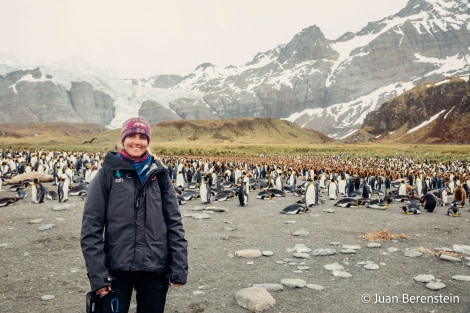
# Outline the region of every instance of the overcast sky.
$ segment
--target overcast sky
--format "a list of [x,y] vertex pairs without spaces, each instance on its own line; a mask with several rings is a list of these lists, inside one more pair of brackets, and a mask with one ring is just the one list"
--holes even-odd
[[317,24],[328,39],[335,39],[347,31],[357,31],[371,21],[375,21],[396,13],[406,6],[407,0],[1,0],[0,27],[2,31],[0,51],[14,54],[19,57],[41,58],[47,61],[59,61],[69,57],[79,57],[91,63],[114,70],[118,76],[135,78],[163,74],[189,75],[200,63],[209,62],[222,67],[229,65],[242,65],[250,61],[256,54],[289,42],[301,29]]

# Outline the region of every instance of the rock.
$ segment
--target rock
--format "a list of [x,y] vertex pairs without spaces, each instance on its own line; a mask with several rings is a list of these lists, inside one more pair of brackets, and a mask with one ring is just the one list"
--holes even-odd
[[470,246],[466,245],[461,245],[455,244],[457,245],[453,245],[453,251],[455,251],[457,253],[463,254],[470,255]]
[[272,256],[274,254],[273,251],[272,251],[266,250],[268,251],[262,251],[262,255],[265,256]]
[[56,225],[52,224],[44,224],[38,227],[39,232],[40,231],[42,231],[50,229],[54,227]]
[[198,291],[193,291],[193,295],[203,295],[206,293],[200,290],[196,290]]
[[371,270],[375,270],[379,269],[379,265],[375,264],[367,264],[363,267],[366,269]]
[[344,268],[344,266],[337,263],[333,263],[331,264],[327,264],[323,266],[324,268],[325,269],[331,271],[342,271]]
[[262,254],[260,250],[256,249],[242,249],[244,250],[239,250],[235,252],[235,256],[241,258],[258,258],[262,256]]
[[381,246],[381,244],[376,242],[369,242],[367,245],[368,248],[380,248]]
[[439,258],[442,260],[444,260],[452,262],[461,262],[461,259],[456,257],[451,256],[446,254],[441,254]]
[[56,297],[53,295],[43,295],[42,297],[41,295],[41,300],[46,301],[54,299]]
[[312,255],[317,256],[324,256],[333,255],[337,253],[336,249],[328,248],[324,249],[316,249],[312,251]]
[[344,254],[356,254],[356,250],[352,249],[341,249],[340,252]]
[[7,243],[0,243],[0,248],[5,247],[9,246],[8,245]]
[[281,282],[282,285],[292,288],[302,288],[306,286],[306,282],[304,280],[300,279],[282,279]]
[[310,233],[306,230],[301,230],[297,231],[291,234],[294,236],[308,236]]
[[460,275],[456,275],[451,277],[453,278],[451,279],[462,281],[470,281],[470,276]]
[[184,216],[191,217],[194,219],[199,220],[205,219],[209,219],[212,217],[209,214],[205,213],[201,213],[197,214],[189,214]]
[[352,277],[352,274],[349,273],[344,271],[333,271],[332,274],[337,277],[344,278],[348,278]]
[[306,287],[310,289],[321,291],[325,290],[324,289],[324,287],[320,285],[314,284],[307,284]]
[[334,213],[335,211],[336,210],[329,208],[331,209],[326,209],[322,210],[322,212],[329,213]]
[[418,282],[427,283],[431,282],[435,280],[435,277],[433,275],[429,275],[421,274],[422,275],[415,276],[413,279]]
[[65,205],[61,205],[55,206],[52,210],[54,211],[58,211],[67,210],[72,208],[76,206],[72,204],[63,204]]
[[342,249],[346,249],[357,250],[361,249],[361,246],[359,245],[342,245]]
[[32,224],[37,224],[42,223],[43,219],[34,219],[32,220],[31,220],[27,223]]
[[422,253],[416,250],[409,250],[404,253],[404,254],[407,258],[408,257],[412,258],[422,256]]
[[276,301],[269,293],[264,287],[255,286],[239,290],[236,294],[236,300],[238,305],[250,311],[251,312],[258,313],[262,312],[271,308],[275,305]]
[[306,253],[294,253],[293,256],[297,258],[309,259],[310,257],[310,255]]
[[435,290],[439,290],[444,288],[447,286],[444,283],[440,282],[432,281],[434,282],[430,282],[426,284],[426,286],[428,289]]
[[395,247],[391,247],[387,249],[387,252],[391,253],[399,251],[397,250],[399,249]]
[[282,284],[274,283],[264,283],[262,284],[253,284],[253,287],[261,287],[265,288],[268,292],[271,292],[282,291],[284,288]]

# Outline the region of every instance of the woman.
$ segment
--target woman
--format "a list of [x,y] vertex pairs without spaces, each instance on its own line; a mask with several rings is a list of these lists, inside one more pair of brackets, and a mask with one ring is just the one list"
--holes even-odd
[[81,233],[81,245],[92,290],[103,297],[104,312],[128,312],[133,290],[136,289],[137,308],[138,312],[163,312],[169,285],[178,287],[186,283],[188,269],[187,258],[187,243],[175,191],[165,167],[148,152],[150,137],[150,125],[146,119],[137,116],[124,122],[121,131],[121,141],[123,148],[118,153],[108,152],[100,170],[89,186],[84,209]]

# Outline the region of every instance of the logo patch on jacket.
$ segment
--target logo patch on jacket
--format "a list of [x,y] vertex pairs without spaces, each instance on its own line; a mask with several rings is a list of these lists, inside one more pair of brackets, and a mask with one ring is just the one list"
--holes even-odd
[[118,171],[117,172],[116,170],[115,175],[117,178],[115,178],[115,182],[117,183],[121,183],[123,180],[121,176],[123,175]]

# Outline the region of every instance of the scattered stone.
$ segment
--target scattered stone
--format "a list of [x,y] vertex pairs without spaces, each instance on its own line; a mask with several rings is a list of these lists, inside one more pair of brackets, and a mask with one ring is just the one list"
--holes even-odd
[[272,256],[274,254],[273,251],[265,250],[267,251],[262,251],[262,255],[265,256]]
[[261,287],[251,287],[240,290],[236,294],[236,300],[238,305],[252,312],[260,313],[271,308],[275,305],[276,301],[269,293],[265,288]]
[[330,209],[326,209],[322,210],[322,212],[329,213],[333,213],[336,211],[334,209],[328,208]]
[[404,253],[404,254],[406,257],[415,258],[413,257],[418,257],[422,256],[422,253],[420,251],[414,250],[409,250]]
[[6,243],[1,243],[0,246],[0,248],[5,247],[7,247],[8,244]]
[[53,295],[43,295],[42,297],[41,295],[41,300],[44,301],[46,301],[54,299],[56,297]]
[[198,290],[197,291],[193,291],[193,295],[203,295],[206,293],[204,291]]
[[428,289],[435,290],[439,290],[444,288],[447,286],[444,283],[440,282],[433,281],[428,283],[427,282],[426,286]]
[[298,269],[299,270],[303,271],[304,270],[308,270],[311,268],[308,266],[299,266]]
[[356,254],[356,250],[352,249],[341,249],[340,252],[344,254]]
[[342,249],[348,249],[357,250],[361,249],[361,246],[359,245],[342,245]]
[[297,258],[309,259],[310,257],[310,255],[306,253],[294,253],[293,256]]
[[367,245],[368,248],[380,248],[381,246],[381,244],[376,242],[369,242]]
[[241,258],[258,258],[262,256],[262,254],[260,250],[256,249],[242,249],[244,250],[239,250],[235,252],[235,256]]
[[327,264],[323,266],[324,268],[325,269],[331,271],[342,271],[344,268],[344,266],[337,263],[330,263],[332,264]]
[[44,224],[38,227],[39,232],[40,231],[48,230],[54,227],[54,224]]
[[254,262],[250,261],[246,263],[248,264],[246,265],[254,265]]
[[324,249],[316,249],[312,251],[312,255],[317,256],[324,256],[333,255],[337,253],[336,249],[328,248]]
[[320,285],[314,284],[307,284],[306,287],[310,289],[321,291],[325,290],[324,289],[324,287]]
[[208,207],[204,210],[206,211],[213,212],[228,212],[229,210],[223,207],[219,207],[211,206],[212,207]]
[[264,283],[262,284],[253,284],[253,287],[261,287],[265,288],[268,292],[273,292],[282,291],[284,288],[282,284],[274,283]]
[[453,244],[453,251],[455,251],[457,253],[463,254],[470,255],[470,246],[466,245],[455,244],[454,246]]
[[371,270],[375,270],[379,269],[379,265],[375,264],[367,264],[363,267],[366,269]]
[[34,219],[32,220],[31,220],[27,223],[32,224],[37,224],[42,223],[43,219]]
[[306,286],[306,282],[304,280],[300,279],[282,279],[281,282],[282,285],[292,288],[302,288]]
[[306,230],[299,230],[301,231],[297,231],[291,234],[294,236],[308,236],[310,233]]
[[418,282],[427,283],[431,282],[435,280],[435,277],[433,275],[429,275],[421,274],[422,275],[415,276],[413,279]]
[[297,222],[295,221],[291,221],[293,220],[289,221],[284,221],[284,224],[294,224]]
[[337,277],[344,278],[348,278],[352,277],[352,274],[349,273],[344,271],[333,271],[332,274]]
[[237,229],[235,228],[225,227],[225,230],[230,231],[234,231]]
[[451,279],[462,281],[470,281],[470,276],[460,275],[456,275],[451,277],[453,278]]
[[75,207],[75,205],[73,204],[63,204],[65,205],[60,205],[56,206],[51,210],[56,211],[68,210]]
[[203,206],[196,206],[191,210],[194,211],[204,211],[206,208]]
[[198,213],[194,214],[188,214],[184,216],[187,217],[192,217],[193,219],[200,220],[205,219],[209,219],[212,217],[209,214],[205,213]]
[[330,245],[337,246],[341,246],[341,242],[330,242]]
[[456,257],[451,256],[446,254],[441,254],[439,258],[442,260],[444,260],[452,262],[461,262],[461,259]]
[[399,251],[397,250],[399,249],[395,247],[391,247],[387,249],[387,252],[391,253]]

